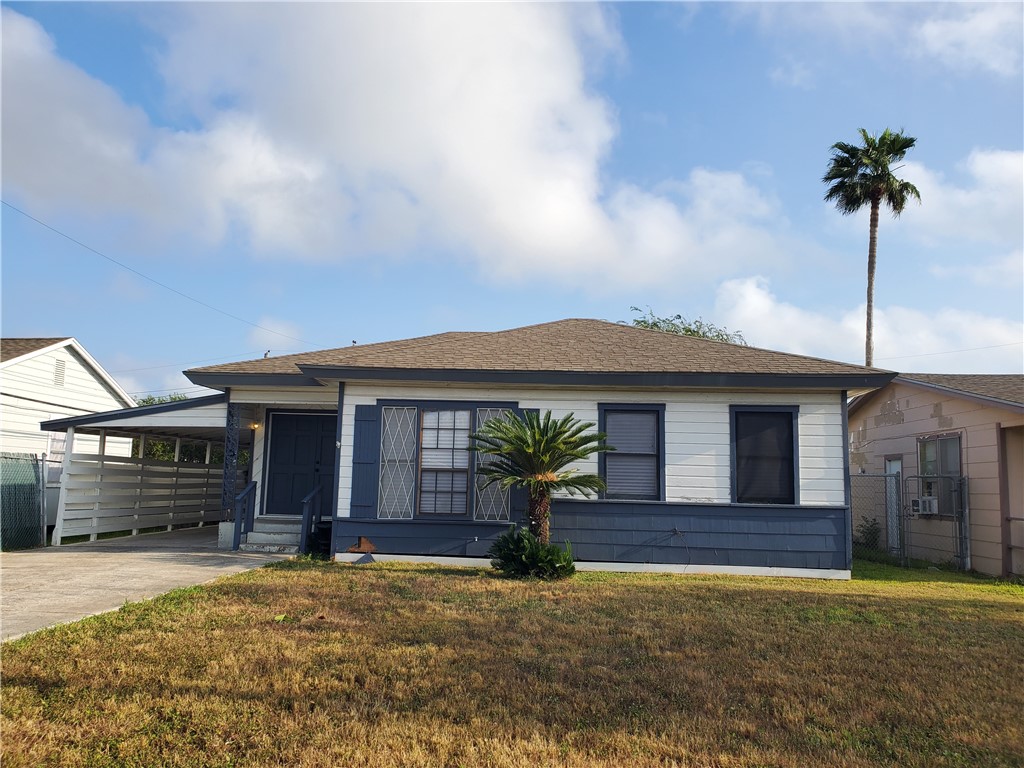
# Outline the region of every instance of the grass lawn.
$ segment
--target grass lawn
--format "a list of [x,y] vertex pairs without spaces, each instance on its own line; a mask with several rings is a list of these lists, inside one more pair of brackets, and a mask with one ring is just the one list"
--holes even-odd
[[512,766],[1024,766],[1024,587],[938,571],[906,571],[863,562],[851,582],[585,573],[557,584],[509,582],[476,570],[398,565],[362,567],[293,560],[46,631],[3,646],[2,763],[13,766]]

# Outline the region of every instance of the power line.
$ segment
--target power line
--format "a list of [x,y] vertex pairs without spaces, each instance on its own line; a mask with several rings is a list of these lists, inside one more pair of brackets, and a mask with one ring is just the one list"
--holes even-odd
[[976,351],[1014,346],[1023,345],[1024,341],[1019,342],[1014,342],[1003,344],[963,349],[929,353],[924,353],[912,355],[894,356],[875,358],[877,360],[891,360],[904,359],[943,355],[959,353],[963,352]]
[[265,327],[225,311],[182,292],[143,273],[124,263],[113,258],[61,231],[4,200],[0,200],[2,204],[32,221],[88,251],[142,278],[179,296],[220,314],[242,323],[278,336],[300,342],[308,347],[321,347],[327,345],[318,345]]

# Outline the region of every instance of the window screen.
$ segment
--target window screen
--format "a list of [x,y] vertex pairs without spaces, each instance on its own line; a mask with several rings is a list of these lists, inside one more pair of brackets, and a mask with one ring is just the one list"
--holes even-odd
[[[502,490],[498,483],[493,483],[485,488],[480,488],[486,481],[485,477],[477,472],[476,477],[476,499],[474,515],[475,520],[502,521],[510,521],[508,491]],[[502,418],[507,409],[495,408],[478,408],[476,414],[476,430],[481,429],[486,422],[495,418]],[[475,462],[474,469],[492,458],[483,452],[474,452]]]
[[417,409],[409,407],[386,407],[382,409],[381,454],[378,517],[385,519],[411,519],[413,515],[413,496],[416,476],[417,420]]
[[735,445],[735,502],[740,503],[767,504],[794,504],[796,499],[794,442],[795,414],[791,411],[770,411],[738,410],[733,413],[733,437]]
[[605,478],[607,484],[606,497],[611,498],[659,500],[661,493],[660,472],[661,468],[660,447],[660,411],[627,410],[619,411],[609,409],[604,412],[604,431],[607,436],[606,443],[616,449],[604,454]]

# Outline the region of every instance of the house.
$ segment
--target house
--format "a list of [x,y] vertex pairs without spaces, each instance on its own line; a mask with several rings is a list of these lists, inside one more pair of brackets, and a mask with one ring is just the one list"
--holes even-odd
[[[222,391],[225,447],[225,505],[241,491],[255,520],[283,532],[313,499],[333,515],[332,554],[343,561],[364,557],[484,557],[492,541],[524,516],[525,500],[518,493],[478,488],[475,468],[481,457],[465,450],[472,430],[507,411],[548,410],[594,422],[617,450],[579,463],[579,469],[604,475],[609,489],[598,498],[557,497],[552,504],[552,540],[571,542],[576,559],[615,568],[838,577],[850,577],[851,529],[845,428],[847,398],[886,385],[896,374],[876,369],[659,332],[595,320],[572,319],[496,332],[459,332],[190,369],[184,373],[194,383]],[[230,489],[239,441],[252,442],[250,486]],[[48,427],[89,431],[118,417],[114,415],[51,422]],[[188,404],[177,404],[182,419]]]
[[[52,470],[48,473],[48,520],[52,524],[56,509],[55,497],[59,476],[59,464],[64,455],[64,434],[46,432],[39,427],[41,422],[57,418],[78,416],[135,406],[135,401],[88,353],[76,339],[69,337],[55,338],[5,338],[0,341],[0,408],[2,415],[0,426],[0,452],[41,455],[46,454]],[[132,441],[115,439],[105,448],[113,455],[129,455]],[[80,448],[92,450],[98,447],[98,438],[84,436]]]
[[979,375],[902,373],[886,386],[857,399],[850,407],[850,462],[853,473],[900,475],[907,518],[903,530],[910,556],[937,562],[957,560],[960,566],[997,576],[1024,573],[1024,374]]

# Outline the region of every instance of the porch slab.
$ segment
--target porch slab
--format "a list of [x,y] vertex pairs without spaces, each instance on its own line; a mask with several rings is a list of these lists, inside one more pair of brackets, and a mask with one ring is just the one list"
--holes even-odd
[[289,558],[289,554],[226,551],[218,549],[217,526],[201,527],[23,551],[0,553],[0,640],[6,641],[51,626],[118,609],[125,603],[154,597],[174,589],[204,583],[220,577],[256,568],[268,563]]

